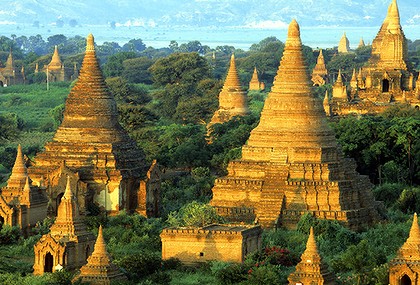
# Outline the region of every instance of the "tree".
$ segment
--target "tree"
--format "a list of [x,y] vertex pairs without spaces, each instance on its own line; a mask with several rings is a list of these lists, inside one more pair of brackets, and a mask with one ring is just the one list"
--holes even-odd
[[223,222],[223,217],[219,216],[214,208],[208,204],[199,203],[199,202],[194,201],[190,203],[183,206],[177,213],[173,212],[169,214],[167,222],[172,226],[189,226],[202,227],[210,224]]
[[147,57],[141,56],[143,57],[133,58],[127,59],[123,61],[123,67],[122,76],[130,82],[133,83],[140,83],[151,84],[153,83],[151,74],[148,69],[152,66],[155,61]]
[[0,143],[3,143],[9,140],[17,137],[20,131],[23,127],[23,122],[16,114],[12,113],[7,113],[5,114],[0,114]]
[[53,47],[57,45],[58,46],[62,46],[66,45],[67,37],[61,34],[57,34],[59,35],[54,35],[47,38],[48,46],[49,47]]
[[146,46],[141,39],[131,39],[128,43],[124,44],[122,48],[122,51],[129,52],[140,52],[146,49]]
[[124,70],[124,68],[123,64],[124,60],[131,59],[136,57],[136,54],[133,52],[120,52],[113,55],[109,56],[107,62],[104,64],[102,69],[106,77],[114,77],[121,76]]
[[210,70],[206,60],[197,53],[193,52],[191,53],[178,53],[169,55],[168,57],[157,60],[149,69],[152,75],[153,80],[156,85],[162,87],[168,84],[191,84],[196,83],[210,75]]

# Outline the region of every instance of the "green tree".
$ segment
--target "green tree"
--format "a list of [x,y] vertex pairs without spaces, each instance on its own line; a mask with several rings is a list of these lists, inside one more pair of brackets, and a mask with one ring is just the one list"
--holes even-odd
[[132,52],[119,52],[108,57],[108,58],[107,62],[103,65],[102,69],[106,77],[114,77],[121,76],[124,70],[124,66],[123,64],[124,60],[131,59],[136,57],[136,53]]
[[180,209],[177,213],[173,212],[169,214],[167,222],[172,226],[189,226],[202,227],[210,224],[223,222],[223,218],[217,214],[215,208],[214,208],[208,204],[199,203],[199,202],[194,201],[188,204],[187,204]]
[[193,52],[191,53],[176,53],[168,56],[168,57],[157,60],[149,69],[152,75],[153,80],[156,85],[162,87],[166,86],[168,84],[191,84],[196,83],[205,78],[210,76],[210,70],[206,60],[197,53]]
[[131,39],[130,41],[123,45],[122,50],[122,51],[127,52],[140,52],[146,49],[146,46],[141,39]]
[[127,59],[123,61],[123,67],[122,76],[130,82],[133,83],[139,83],[152,84],[152,78],[151,74],[148,69],[154,64],[154,60],[150,59],[147,57],[139,57],[137,58]]

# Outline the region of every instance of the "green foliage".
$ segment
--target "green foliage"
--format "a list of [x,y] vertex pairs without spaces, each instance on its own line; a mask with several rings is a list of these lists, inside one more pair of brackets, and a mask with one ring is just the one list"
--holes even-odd
[[13,113],[9,113],[3,114],[0,113],[0,144],[17,137],[19,133],[22,128],[22,121],[17,115]]
[[160,269],[161,265],[161,258],[159,255],[152,253],[137,253],[135,254],[130,254],[114,260],[115,264],[116,264],[123,269],[130,280],[138,280],[143,278],[156,272]]
[[154,64],[154,60],[150,59],[147,57],[137,57],[139,58],[128,59],[123,61],[123,70],[122,75],[128,82],[133,83],[139,83],[152,84],[152,79],[151,74],[148,69]]
[[21,237],[22,235],[22,233],[19,227],[15,226],[6,225],[4,224],[1,229],[0,232],[0,245],[4,245],[16,243]]
[[381,185],[377,186],[373,189],[373,193],[375,197],[375,200],[379,201],[383,201],[384,205],[388,208],[394,205],[397,200],[400,196],[401,192],[405,189],[405,185],[396,183],[386,183]]
[[[124,70],[124,67],[123,62],[128,59],[131,59],[136,57],[136,53],[134,52],[119,52],[108,57],[107,62],[102,66],[102,70],[105,76],[108,77],[114,77],[121,76]],[[108,53],[108,51],[103,51],[104,53]],[[112,49],[115,47],[109,47]],[[106,44],[105,42],[104,45]]]
[[209,67],[205,59],[197,53],[191,52],[193,53],[179,53],[173,54],[165,58],[158,59],[149,69],[152,75],[154,83],[158,86],[164,87],[168,84],[182,84],[189,85],[197,82],[210,76]]
[[208,204],[204,204],[194,201],[185,205],[177,212],[171,212],[168,217],[167,223],[172,226],[187,226],[202,227],[210,224],[217,223],[223,223],[224,221],[222,217],[218,215],[216,211],[213,207]]

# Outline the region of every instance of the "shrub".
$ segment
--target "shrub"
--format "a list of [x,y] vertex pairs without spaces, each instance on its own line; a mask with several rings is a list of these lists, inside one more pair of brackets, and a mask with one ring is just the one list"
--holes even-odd
[[130,280],[137,280],[144,277],[152,274],[158,271],[161,267],[162,260],[160,256],[156,254],[150,253],[135,253],[137,254],[129,255],[125,256],[118,260],[116,258],[115,263],[119,266],[125,271],[127,275]]
[[19,240],[22,235],[22,233],[19,227],[7,225],[3,225],[2,229],[0,231],[0,244],[11,244],[15,243]]

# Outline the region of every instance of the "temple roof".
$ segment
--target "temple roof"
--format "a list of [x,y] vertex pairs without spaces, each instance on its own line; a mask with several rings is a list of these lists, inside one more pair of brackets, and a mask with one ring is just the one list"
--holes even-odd
[[236,90],[241,91],[242,89],[240,82],[239,77],[236,66],[235,57],[233,53],[231,56],[229,69],[224,83],[223,89],[232,90]]
[[414,212],[412,225],[410,230],[408,239],[406,241],[400,249],[398,253],[396,258],[398,259],[402,259],[412,261],[420,261],[420,228],[418,222],[417,214],[415,213]]
[[[267,147],[271,148],[275,147],[290,148],[316,148],[328,146],[336,146],[335,138],[326,121],[325,114],[322,103],[312,92],[309,76],[302,49],[299,25],[294,19],[289,26],[287,38],[282,59],[270,93],[268,95],[263,108],[259,124],[251,133],[247,147]],[[244,159],[247,159],[246,155],[242,155]]]
[[62,63],[58,52],[58,48],[56,44],[54,51],[51,62],[48,65],[49,70],[60,70],[62,67]]
[[103,230],[101,225],[99,229],[93,253],[89,256],[87,260],[87,264],[80,268],[80,275],[76,278],[80,278],[84,281],[100,281],[119,279],[125,279],[125,277],[120,271],[116,265],[112,263],[112,259],[106,249],[106,245],[103,236]]
[[54,137],[54,141],[61,141],[65,142],[72,141],[95,143],[94,142],[110,143],[129,139],[118,122],[118,114],[116,104],[112,95],[108,90],[103,77],[96,54],[94,44],[94,38],[91,33],[87,38],[87,43],[85,56],[82,65],[77,82],[70,92],[66,101],[63,121]]
[[349,46],[349,41],[347,37],[345,31],[339,42],[338,51],[340,53],[345,53],[349,52],[350,47]]
[[28,177],[27,170],[22,152],[21,145],[19,144],[17,148],[17,153],[14,165],[12,169],[12,171],[11,175],[8,180],[7,185],[8,188],[22,188],[24,187],[26,182],[26,178]]

